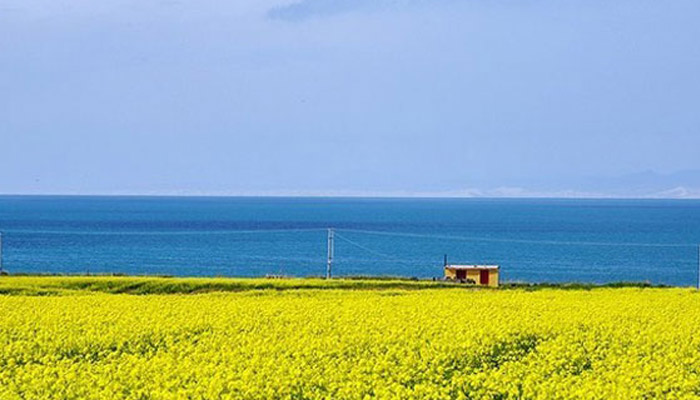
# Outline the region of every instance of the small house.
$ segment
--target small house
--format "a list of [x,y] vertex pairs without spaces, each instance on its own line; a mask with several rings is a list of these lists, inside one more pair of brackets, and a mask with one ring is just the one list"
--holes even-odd
[[463,265],[445,264],[444,269],[444,276],[446,280],[458,281],[459,282],[472,283],[477,285],[497,287],[499,283],[499,265]]

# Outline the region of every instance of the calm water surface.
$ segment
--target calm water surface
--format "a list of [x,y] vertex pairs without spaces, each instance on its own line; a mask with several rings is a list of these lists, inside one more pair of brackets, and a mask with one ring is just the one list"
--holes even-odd
[[327,227],[337,228],[335,272],[339,275],[372,274],[430,277],[440,276],[443,253],[456,263],[500,263],[504,280],[563,282],[568,281],[604,282],[629,280],[678,285],[694,285],[697,279],[700,232],[700,201],[644,200],[401,199],[250,198],[76,197],[0,196],[0,227],[4,241],[4,268],[13,272],[70,273],[100,273],[257,276],[266,274],[319,275],[325,273]]

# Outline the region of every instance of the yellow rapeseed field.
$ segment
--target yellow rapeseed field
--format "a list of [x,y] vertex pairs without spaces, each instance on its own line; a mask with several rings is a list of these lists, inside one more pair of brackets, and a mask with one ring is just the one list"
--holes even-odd
[[118,294],[76,289],[87,285],[73,285],[71,290],[51,292],[14,292],[5,289],[51,278],[0,278],[6,294],[0,296],[0,399],[488,399],[536,399],[579,398],[601,399],[698,398],[700,394],[700,294],[690,289],[635,288],[579,290],[473,290],[421,287],[366,289],[308,287],[280,290],[273,288],[192,294]]

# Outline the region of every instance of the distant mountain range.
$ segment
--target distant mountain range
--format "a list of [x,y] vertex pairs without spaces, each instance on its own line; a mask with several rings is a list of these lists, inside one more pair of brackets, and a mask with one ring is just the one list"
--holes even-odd
[[93,195],[194,196],[272,196],[353,197],[434,197],[467,198],[491,197],[496,198],[637,198],[700,199],[700,170],[687,170],[664,174],[649,170],[615,177],[552,178],[543,176],[541,180],[518,180],[492,185],[488,182],[476,182],[473,186],[460,189],[387,190],[345,189],[310,190],[306,189],[253,190],[199,189],[174,189],[133,190],[126,189],[103,192],[89,192],[65,190],[50,192],[25,192],[21,194]]
[[700,170],[687,170],[667,174],[663,174],[652,171],[646,171],[614,177],[587,177],[575,179],[569,179],[555,183],[533,182],[509,186],[502,186],[485,190],[463,190],[452,194],[468,197],[569,197],[574,198],[578,197],[589,198],[593,197],[612,198],[700,198]]
[[686,170],[667,174],[662,174],[652,171],[647,171],[610,178],[588,179],[581,182],[582,190],[593,191],[621,197],[651,197],[674,198],[700,198],[700,170]]

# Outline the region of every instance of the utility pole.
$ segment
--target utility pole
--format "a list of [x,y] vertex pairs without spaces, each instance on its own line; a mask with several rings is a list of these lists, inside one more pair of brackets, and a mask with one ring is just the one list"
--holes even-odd
[[327,264],[326,279],[330,279],[332,276],[332,265],[334,254],[334,232],[333,228],[328,228],[327,249]]
[[3,251],[2,253],[3,247],[2,236],[2,232],[0,232],[0,275],[2,275],[4,271],[3,268]]

